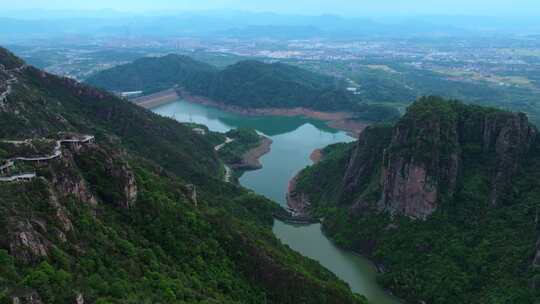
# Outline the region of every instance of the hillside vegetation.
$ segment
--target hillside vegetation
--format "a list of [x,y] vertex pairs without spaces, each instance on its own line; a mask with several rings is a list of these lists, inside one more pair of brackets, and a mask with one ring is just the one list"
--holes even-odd
[[[5,49],[0,48],[0,79],[11,79],[4,99],[0,100],[0,140],[51,139],[63,133],[96,135],[94,140],[62,144],[60,157],[41,162],[21,161],[38,176],[27,181],[0,183],[0,226],[4,229],[0,236],[0,303],[163,303],[366,303],[363,298],[352,293],[347,285],[317,263],[303,257],[280,243],[272,234],[273,212],[279,208],[277,204],[239,187],[220,181],[221,164],[211,142],[191,129],[170,119],[161,117],[105,92],[26,66]],[[21,150],[4,148],[3,157],[12,157]],[[20,143],[4,143],[9,147]]]

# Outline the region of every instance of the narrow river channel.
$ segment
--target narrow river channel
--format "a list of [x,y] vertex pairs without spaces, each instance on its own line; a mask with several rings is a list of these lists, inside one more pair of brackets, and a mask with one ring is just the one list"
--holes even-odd
[[[153,108],[153,111],[164,116],[172,117],[182,122],[192,122],[206,125],[212,131],[225,132],[233,128],[248,127],[256,129],[273,140],[271,151],[260,159],[264,169],[244,173],[240,179],[242,185],[285,206],[285,198],[288,182],[298,171],[311,164],[309,156],[314,149],[321,148],[330,144],[340,142],[348,142],[354,140],[344,132],[327,127],[325,123],[320,121],[295,117],[268,116],[260,117],[245,116],[225,112],[216,108],[180,101]],[[319,262],[349,284],[353,291],[364,295],[374,304],[381,304],[400,303],[397,299],[385,292],[376,282],[376,270],[374,266],[369,260],[337,247],[322,233],[320,224],[304,226],[289,225],[276,220],[273,229],[274,233],[281,241],[300,253]]]

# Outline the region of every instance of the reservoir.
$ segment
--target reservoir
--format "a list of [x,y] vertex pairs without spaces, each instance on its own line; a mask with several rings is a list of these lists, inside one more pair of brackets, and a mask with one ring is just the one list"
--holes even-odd
[[[298,117],[266,116],[245,116],[226,112],[216,108],[187,102],[180,100],[151,109],[157,113],[164,116],[171,117],[181,122],[192,122],[206,125],[212,131],[224,132],[239,127],[249,127],[257,130],[273,140],[271,151],[260,159],[263,169],[244,173],[240,179],[241,185],[286,206],[285,196],[289,180],[299,171],[312,163],[309,156],[314,149],[321,148],[333,143],[348,142],[355,140],[344,132],[330,128],[322,121]],[[400,303],[397,299],[385,292],[376,282],[377,270],[370,261],[349,251],[337,247],[322,233],[320,224],[297,226],[275,221],[273,229],[274,234],[285,244],[302,254],[317,261],[350,285],[352,290],[367,297],[374,304],[381,304]]]

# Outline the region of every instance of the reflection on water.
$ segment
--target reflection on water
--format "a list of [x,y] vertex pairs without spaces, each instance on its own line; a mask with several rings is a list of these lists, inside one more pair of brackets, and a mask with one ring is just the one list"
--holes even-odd
[[225,112],[215,108],[187,102],[174,102],[151,109],[155,112],[164,116],[172,117],[182,122],[192,122],[206,125],[211,131],[226,132],[232,128],[247,127],[256,129],[268,136],[272,136],[282,134],[296,130],[303,125],[308,123],[314,126],[318,129],[333,134],[339,133],[338,131],[327,126],[323,121],[305,118],[277,116],[244,116],[232,113]]
[[[270,152],[261,158],[263,169],[244,173],[240,179],[242,185],[285,206],[285,195],[289,181],[298,171],[311,164],[309,156],[314,149],[321,148],[337,142],[348,142],[354,140],[345,133],[330,128],[323,122],[316,120],[294,117],[264,116],[245,116],[224,112],[216,108],[190,103],[184,101],[180,101],[154,108],[153,111],[164,116],[172,117],[182,122],[192,122],[206,125],[212,131],[225,132],[233,128],[244,127],[254,128],[274,140]],[[398,303],[396,299],[384,292],[376,282],[376,271],[373,265],[364,258],[336,247],[321,231],[320,225],[299,226],[291,225],[276,221],[273,228],[274,234],[293,249],[308,257],[317,260],[324,266],[350,285],[352,290],[368,297],[371,303],[377,304]]]

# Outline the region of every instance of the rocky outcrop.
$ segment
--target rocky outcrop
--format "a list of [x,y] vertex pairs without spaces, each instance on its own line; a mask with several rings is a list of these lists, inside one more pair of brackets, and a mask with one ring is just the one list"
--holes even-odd
[[297,174],[294,178],[289,181],[288,188],[286,195],[286,199],[288,207],[294,211],[294,217],[310,217],[309,210],[311,204],[309,201],[308,195],[305,192],[297,191],[296,187],[298,176]]
[[85,303],[83,294],[82,293],[78,293],[75,298],[75,302],[73,303],[78,304],[83,304]]
[[137,189],[137,183],[135,179],[135,175],[129,166],[118,154],[113,157],[107,158],[105,167],[107,171],[110,175],[121,188],[122,198],[115,203],[121,207],[125,209],[130,209],[135,203],[137,199],[138,190]]
[[20,292],[14,296],[12,298],[12,303],[15,304],[43,304],[43,302],[40,297],[38,293],[34,290],[30,290],[28,291]]
[[[427,100],[411,107],[408,113],[394,128],[391,143],[384,151],[381,179],[382,194],[378,206],[379,210],[387,211],[392,214],[401,214],[414,218],[425,218],[434,212],[444,198],[452,199],[455,192],[460,174],[464,170],[463,161],[479,155],[488,163],[492,164],[489,204],[495,205],[511,185],[511,181],[519,167],[521,158],[526,154],[535,136],[535,129],[529,123],[525,115],[494,110],[483,110],[457,103],[432,103]],[[477,152],[473,147],[478,147]]]
[[138,191],[135,176],[131,169],[127,163],[123,163],[119,166],[113,166],[112,162],[107,164],[109,165],[108,169],[112,177],[116,179],[120,184],[122,188],[123,198],[117,202],[122,208],[126,209],[130,209],[135,203],[137,199]]
[[369,126],[360,135],[355,148],[352,152],[351,156],[347,164],[342,183],[340,202],[344,204],[348,204],[352,203],[362,208],[367,207],[363,201],[358,196],[365,188],[369,183],[373,176],[377,174],[381,163],[384,149],[389,144],[392,133],[392,128],[381,126]]
[[187,197],[194,205],[196,207],[198,206],[198,202],[197,195],[196,185],[192,184],[188,184],[186,185],[185,186],[185,193]]
[[[474,170],[486,181],[486,192],[482,194],[492,206],[500,204],[511,191],[512,181],[536,137],[536,130],[529,122],[524,114],[507,112],[428,97],[414,103],[408,110],[407,114],[393,127],[368,127],[360,136],[356,147],[353,151],[345,169],[342,185],[340,202],[357,210],[374,209],[395,215],[399,214],[418,219],[424,219],[438,209],[443,200],[451,202],[458,190],[462,188],[463,177]],[[372,194],[379,190],[379,199],[374,203]],[[365,200],[366,190],[369,186],[369,198]],[[380,189],[375,189],[376,179]]]
[[69,151],[65,151],[62,158],[57,161],[54,161],[51,165],[52,170],[50,170],[51,176],[47,177],[54,186],[56,192],[60,198],[65,198],[69,196],[73,196],[79,201],[93,206],[97,206],[97,200],[93,193],[90,190],[85,180],[77,168],[73,158],[73,154]]
[[383,151],[383,166],[381,175],[382,191],[381,199],[378,204],[379,209],[388,211],[392,214],[399,213],[415,218],[424,218],[436,210],[441,193],[441,185],[446,184],[445,195],[452,196],[455,190],[460,161],[458,156],[460,152],[456,120],[443,118],[435,113],[427,119],[421,118],[412,113],[399,122],[394,129],[390,146]]
[[56,194],[53,190],[49,188],[49,204],[51,209],[54,210],[54,216],[55,220],[59,227],[55,232],[58,239],[63,242],[67,242],[67,238],[66,234],[73,231],[74,227],[69,215],[68,211],[59,201]]
[[536,134],[536,130],[530,125],[525,114],[501,113],[503,114],[489,116],[484,120],[483,137],[483,149],[484,153],[495,152],[495,171],[492,177],[490,196],[489,200],[492,205],[496,205],[502,193],[507,190],[511,183],[512,178],[517,172],[520,158],[524,156],[531,146]]
[[28,220],[15,218],[10,218],[8,221],[8,231],[9,253],[19,261],[28,264],[37,263],[42,259],[48,257],[49,250],[51,245],[49,241],[40,233],[36,230]]
[[101,186],[102,188],[104,179],[110,184],[107,191],[114,191],[114,195],[108,194],[107,197],[100,197],[105,202],[114,204],[125,209],[130,209],[137,200],[138,190],[135,175],[129,164],[125,159],[125,155],[124,151],[111,149],[107,147],[107,142],[102,145],[95,144],[82,146],[74,155],[75,164],[90,186],[97,189],[96,194],[99,198]]

